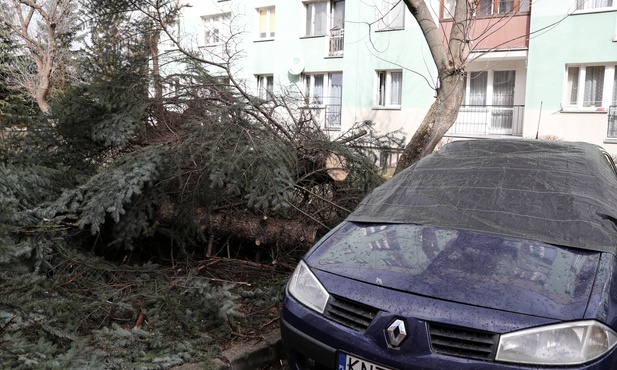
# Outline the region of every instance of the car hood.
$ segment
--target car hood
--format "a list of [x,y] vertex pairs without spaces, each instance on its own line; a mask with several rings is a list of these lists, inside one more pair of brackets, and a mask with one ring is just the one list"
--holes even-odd
[[341,283],[352,283],[356,280],[422,296],[494,309],[562,320],[578,319],[583,317],[588,303],[599,262],[600,253],[561,247],[502,236],[460,230],[406,225],[367,225],[348,223],[307,257],[307,261],[311,267],[347,278]]

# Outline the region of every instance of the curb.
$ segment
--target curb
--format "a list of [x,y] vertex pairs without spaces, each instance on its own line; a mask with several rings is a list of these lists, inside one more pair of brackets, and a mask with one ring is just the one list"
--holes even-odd
[[265,334],[258,340],[254,340],[245,344],[234,347],[227,350],[222,353],[223,359],[218,359],[213,361],[214,369],[204,367],[204,364],[196,363],[189,363],[173,368],[175,370],[254,370],[266,365],[274,363],[284,357],[284,352],[279,329]]
[[283,358],[284,352],[279,329],[275,330],[264,335],[261,340],[256,340],[240,346],[234,347],[223,352],[223,355],[229,364],[219,370],[254,370],[262,366],[274,363],[278,360]]

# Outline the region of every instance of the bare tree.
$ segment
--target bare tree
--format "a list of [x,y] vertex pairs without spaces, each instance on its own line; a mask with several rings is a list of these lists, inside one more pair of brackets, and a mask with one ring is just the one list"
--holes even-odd
[[446,46],[439,28],[434,19],[433,14],[424,0],[404,0],[405,5],[417,21],[425,37],[437,69],[438,80],[435,99],[429,110],[399,159],[395,173],[399,172],[416,162],[421,158],[431,153],[445,134],[455,122],[464,97],[465,87],[466,67],[471,49],[469,36],[474,14],[480,0],[457,0],[453,17],[453,25]]
[[[449,0],[450,5],[454,2],[454,9],[448,7],[445,0],[440,0],[439,4],[452,20],[452,26],[449,34],[445,34],[447,28],[440,27],[434,16],[433,10],[429,8],[428,0],[399,0],[404,2],[407,8],[417,21],[426,40],[437,70],[437,83],[435,87],[435,100],[429,109],[422,122],[405,148],[399,160],[395,173],[405,169],[433,151],[446,133],[455,123],[465,95],[465,80],[467,76],[467,68],[471,62],[479,56],[491,51],[484,46],[482,52],[474,52],[474,46],[480,45],[507,24],[518,10],[512,9],[498,18],[494,19],[482,26],[476,26],[476,14],[487,10],[480,7],[487,7],[486,2],[481,0]],[[512,35],[508,42],[530,37],[526,34]]]
[[64,76],[68,51],[76,26],[76,0],[0,0],[0,22],[4,23],[14,34],[22,47],[22,53],[27,58],[22,58],[22,63],[17,65],[14,74],[15,83],[26,91],[34,98],[42,112],[48,113],[50,109],[49,102],[50,95],[53,89]]

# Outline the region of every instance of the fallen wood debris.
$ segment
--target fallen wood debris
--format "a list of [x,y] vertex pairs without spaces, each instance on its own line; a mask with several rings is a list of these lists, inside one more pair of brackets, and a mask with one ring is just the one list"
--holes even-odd
[[226,238],[231,237],[251,242],[258,246],[262,245],[287,247],[310,246],[315,242],[318,227],[291,220],[270,218],[266,216],[261,216],[238,212],[220,212],[211,214],[201,214],[200,219],[200,224],[203,231],[217,236]]

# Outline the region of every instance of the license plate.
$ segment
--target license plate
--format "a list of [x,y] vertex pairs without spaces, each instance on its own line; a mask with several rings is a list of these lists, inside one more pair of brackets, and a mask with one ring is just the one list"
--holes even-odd
[[376,364],[355,356],[340,352],[339,351],[338,361],[338,365],[337,370],[392,370],[392,369]]

